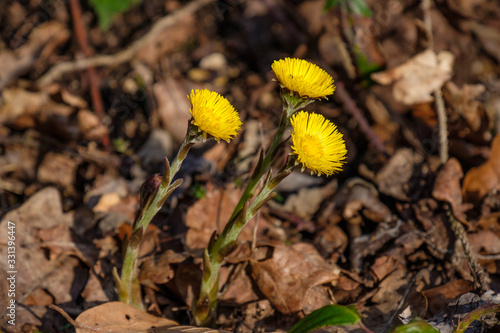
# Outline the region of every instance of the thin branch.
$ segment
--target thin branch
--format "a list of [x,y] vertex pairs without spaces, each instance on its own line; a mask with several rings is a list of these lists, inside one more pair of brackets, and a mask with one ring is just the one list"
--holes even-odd
[[[91,57],[93,52],[88,42],[85,26],[83,22],[81,8],[79,0],[70,0],[70,7],[74,29],[78,43],[86,58]],[[99,77],[94,67],[87,67],[87,73],[89,80],[89,87],[91,95],[92,104],[100,122],[102,124],[105,116],[104,107],[99,87]],[[106,130],[101,137],[101,144],[108,150],[110,149],[110,139]]]
[[90,67],[107,66],[114,66],[122,64],[131,60],[136,54],[140,50],[146,45],[154,41],[161,32],[166,28],[173,25],[183,18],[195,12],[204,6],[215,0],[195,0],[177,11],[157,21],[146,35],[132,43],[129,48],[116,53],[112,55],[100,55],[89,58],[70,61],[62,62],[54,66],[44,75],[37,81],[40,86],[46,85],[60,78],[67,73],[86,69]]
[[456,238],[460,241],[472,272],[476,281],[479,286],[479,290],[483,293],[488,290],[488,286],[486,280],[484,269],[480,265],[477,260],[472,250],[464,228],[461,222],[455,218],[451,210],[452,209],[447,208],[447,212],[449,215],[449,220],[451,224],[451,228],[454,233]]
[[[443,165],[446,163],[449,157],[448,150],[448,136],[447,121],[448,121],[442,95],[441,88],[438,88],[434,90],[435,101],[438,119],[440,148],[440,160]],[[428,49],[433,49],[434,43],[432,29],[431,4],[431,0],[422,0],[421,6],[423,13],[423,18],[424,26],[427,38],[427,44]]]
[[358,122],[359,126],[361,130],[369,140],[379,151],[387,156],[391,156],[390,155],[387,150],[378,136],[374,133],[365,117],[363,115],[361,111],[357,106],[355,102],[351,97],[345,88],[343,82],[338,82],[334,96],[339,98],[346,108],[353,116]]

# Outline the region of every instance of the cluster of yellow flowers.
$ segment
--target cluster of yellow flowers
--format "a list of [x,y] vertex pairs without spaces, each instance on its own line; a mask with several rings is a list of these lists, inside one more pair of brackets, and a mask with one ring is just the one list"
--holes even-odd
[[[323,174],[331,175],[342,170],[342,166],[345,162],[347,150],[342,135],[333,123],[319,114],[301,111],[294,114],[290,120],[291,125],[293,129],[291,134],[293,155],[296,159],[296,164],[302,164],[302,172],[306,168],[319,175]],[[192,124],[196,126],[203,134],[205,140],[208,134],[214,137],[218,142],[222,139],[228,141],[236,136],[242,124],[236,111],[229,101],[217,93],[206,90],[195,90],[188,96],[191,106]],[[333,94],[335,88],[332,77],[325,71],[314,64],[302,59],[285,58],[274,62],[272,68],[277,80],[286,93],[304,100],[321,99]]]

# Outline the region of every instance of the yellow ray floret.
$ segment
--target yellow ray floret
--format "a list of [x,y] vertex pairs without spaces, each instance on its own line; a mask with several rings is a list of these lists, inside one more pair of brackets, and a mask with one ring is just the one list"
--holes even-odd
[[236,136],[241,127],[242,123],[237,112],[227,99],[215,92],[206,89],[202,90],[192,90],[188,98],[191,105],[190,111],[192,116],[192,123],[202,131],[205,140],[208,134],[214,137],[219,143],[221,139],[228,142]]
[[321,174],[331,175],[342,170],[347,151],[343,137],[334,124],[319,114],[300,111],[291,118],[291,124],[294,131],[291,133],[293,154],[297,156],[297,162],[302,164],[302,171],[306,168],[310,169],[312,173]]
[[305,60],[292,58],[287,58],[275,61],[272,65],[272,69],[276,76],[279,83],[288,89],[297,93],[302,97],[317,98],[325,98],[333,93],[335,89],[333,78],[325,71],[316,65]]

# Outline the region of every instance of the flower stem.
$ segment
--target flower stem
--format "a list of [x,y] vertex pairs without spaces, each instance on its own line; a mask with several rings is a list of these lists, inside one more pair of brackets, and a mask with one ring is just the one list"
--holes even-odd
[[145,207],[141,207],[142,211],[134,224],[133,231],[127,243],[125,251],[122,271],[120,277],[115,276],[118,293],[120,301],[142,308],[142,304],[140,290],[140,285],[137,276],[137,262],[140,246],[144,238],[145,233],[149,224],[153,218],[159,211],[170,194],[181,184],[181,180],[172,183],[172,179],[180,168],[190,148],[192,147],[199,137],[198,133],[193,133],[191,125],[188,126],[188,133],[184,141],[181,146],[177,155],[170,166],[167,159],[165,157],[165,171],[161,182],[153,198],[148,200]]
[[231,219],[233,219],[240,212],[247,201],[251,199],[260,180],[264,174],[269,168],[275,156],[277,148],[281,142],[284,132],[289,125],[291,116],[300,108],[310,103],[308,101],[304,102],[295,100],[289,102],[289,100],[285,98],[286,102],[283,108],[279,125],[268,150],[261,163],[258,164],[248,182],[243,194],[242,195],[232,214]]
[[274,196],[273,189],[278,185],[280,181],[290,173],[294,166],[290,159],[272,180],[270,171],[264,185],[255,199],[249,204],[262,177],[270,168],[285,131],[289,125],[291,116],[300,109],[313,102],[314,100],[301,98],[288,91],[284,91],[283,96],[284,104],[280,122],[267,152],[264,157],[260,159],[245,189],[228,222],[218,238],[213,234],[208,247],[204,250],[203,267],[203,276],[198,300],[194,302],[192,309],[195,322],[199,326],[213,327],[215,325],[218,287],[219,283],[219,270],[226,256],[230,254],[237,246],[237,239],[244,227],[256,213],[258,209]]

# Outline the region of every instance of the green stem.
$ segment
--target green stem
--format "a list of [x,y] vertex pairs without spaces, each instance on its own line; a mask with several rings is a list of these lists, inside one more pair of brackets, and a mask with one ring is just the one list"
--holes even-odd
[[195,142],[192,136],[188,135],[182,144],[177,155],[172,162],[170,167],[170,171],[168,175],[164,175],[164,180],[161,184],[153,200],[144,211],[141,215],[139,221],[135,224],[134,231],[138,230],[141,227],[143,227],[144,233],[149,223],[161,208],[166,199],[165,195],[166,195],[169,190],[170,185],[172,180],[174,176],[178,171],[188,152]]
[[276,151],[282,140],[283,135],[286,129],[289,125],[291,116],[300,109],[313,102],[313,100],[304,99],[290,95],[285,94],[283,98],[285,102],[279,125],[275,134],[273,137],[271,144],[262,162],[257,166],[249,180],[243,194],[242,195],[232,214],[231,219],[233,219],[242,209],[247,201],[251,199],[260,180],[264,174],[269,168],[275,156]]
[[261,164],[257,166],[249,180],[245,189],[241,197],[232,214],[231,219],[233,219],[242,209],[245,203],[250,199],[251,199],[259,182],[263,175],[268,169],[270,165],[275,154],[277,148],[281,142],[284,133],[289,124],[289,120],[286,109],[282,113],[279,126],[273,138],[270,146],[268,151],[265,156]]
[[239,214],[229,221],[220,236],[215,242],[210,244],[204,257],[204,273],[200,290],[200,297],[194,305],[194,318],[198,326],[213,326],[215,323],[215,316],[216,312],[219,271],[224,259],[236,245],[236,241],[239,235],[245,226],[256,214],[259,209],[269,200],[274,197],[273,191],[276,187],[284,178],[290,174],[294,167],[294,161],[290,158],[285,165],[272,180],[270,174],[262,189],[249,207],[241,209]]
[[302,98],[289,91],[284,91],[282,96],[284,101],[284,106],[279,125],[268,150],[263,159],[259,161],[238,203],[235,208],[229,221],[217,239],[214,234],[204,255],[204,272],[200,289],[200,295],[198,299],[193,305],[193,313],[195,321],[198,326],[215,326],[219,270],[224,258],[234,248],[237,238],[246,224],[256,213],[259,208],[272,197],[272,191],[284,177],[290,173],[293,166],[288,163],[284,167],[272,181],[267,181],[251,205],[245,207],[252,198],[259,182],[264,174],[269,170],[278,148],[282,141],[283,134],[289,125],[291,116],[297,111],[314,101]]
[[188,128],[188,132],[184,141],[181,146],[177,155],[170,166],[165,158],[165,163],[166,169],[161,183],[153,199],[149,201],[134,225],[133,232],[127,244],[125,251],[122,272],[120,277],[116,282],[120,301],[142,308],[139,282],[137,276],[137,262],[139,250],[149,223],[161,208],[168,197],[172,192],[181,182],[177,181],[172,184],[171,181],[180,168],[190,149],[199,138],[199,133],[193,130],[191,123]]
[[137,247],[127,246],[125,251],[124,262],[122,269],[122,273],[120,279],[120,284],[118,294],[120,301],[127,303],[139,308],[142,308],[142,303],[139,296],[139,302],[137,302],[137,298],[133,292],[134,281],[134,277],[137,277],[137,269],[136,265],[138,252],[139,248]]

